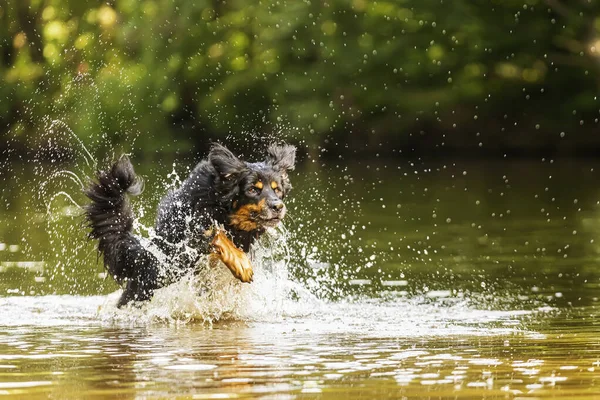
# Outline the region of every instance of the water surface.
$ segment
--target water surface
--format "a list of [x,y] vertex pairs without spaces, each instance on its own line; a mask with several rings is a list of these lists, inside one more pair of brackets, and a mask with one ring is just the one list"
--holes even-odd
[[[252,285],[237,285],[222,273],[210,277],[222,290],[208,297],[199,295],[193,279],[163,290],[143,309],[115,310],[117,286],[104,274],[91,243],[87,242],[76,205],[84,202],[72,173],[81,178],[92,169],[82,162],[65,165],[12,163],[0,172],[3,185],[0,218],[0,394],[18,398],[134,398],[184,396],[199,398],[387,398],[408,397],[501,398],[534,397],[597,398],[600,361],[598,333],[599,225],[597,162],[541,159],[529,161],[370,161],[306,162],[295,174],[289,221],[257,250],[257,281]],[[158,160],[139,167],[147,182],[147,190],[134,204],[141,221],[137,229],[143,235],[152,222],[154,205],[175,177],[172,163]],[[182,177],[189,162],[179,160],[174,168]]]

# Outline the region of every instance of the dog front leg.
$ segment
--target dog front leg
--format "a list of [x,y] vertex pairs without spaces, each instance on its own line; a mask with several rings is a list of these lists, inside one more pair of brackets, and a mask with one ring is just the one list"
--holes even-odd
[[218,230],[211,243],[214,255],[225,264],[235,277],[239,279],[240,281],[250,283],[253,279],[253,269],[247,254],[240,250],[235,245],[225,234],[222,230]]

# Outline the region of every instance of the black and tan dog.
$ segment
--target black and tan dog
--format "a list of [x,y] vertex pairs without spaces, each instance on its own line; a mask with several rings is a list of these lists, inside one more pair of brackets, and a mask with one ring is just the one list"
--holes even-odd
[[99,241],[98,250],[103,255],[105,267],[118,283],[126,285],[118,303],[119,307],[134,301],[143,301],[151,298],[155,290],[168,284],[194,269],[200,254],[209,254],[223,262],[241,282],[251,282],[253,277],[252,266],[246,254],[252,244],[270,227],[276,226],[284,216],[286,211],[283,200],[291,188],[287,172],[295,167],[295,147],[288,145],[268,147],[265,161],[254,163],[242,161],[221,145],[214,144],[207,159],[200,162],[178,189],[167,194],[159,204],[156,225],[156,235],[151,244],[161,252],[150,251],[132,232],[134,216],[126,194],[137,195],[142,191],[142,182],[136,175],[129,159],[124,155],[109,170],[97,172],[97,181],[90,184],[85,193],[92,202],[85,207],[85,215],[91,229],[89,236]]

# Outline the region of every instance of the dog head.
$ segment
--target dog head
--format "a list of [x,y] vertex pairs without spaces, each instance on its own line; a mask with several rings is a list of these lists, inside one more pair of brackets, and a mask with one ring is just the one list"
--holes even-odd
[[236,229],[244,231],[253,231],[275,226],[285,217],[286,209],[283,200],[292,188],[287,172],[294,169],[296,147],[289,145],[272,145],[268,147],[266,157],[264,161],[253,163],[242,161],[222,145],[214,144],[208,158],[216,172],[215,187],[218,202],[228,210],[228,223]]

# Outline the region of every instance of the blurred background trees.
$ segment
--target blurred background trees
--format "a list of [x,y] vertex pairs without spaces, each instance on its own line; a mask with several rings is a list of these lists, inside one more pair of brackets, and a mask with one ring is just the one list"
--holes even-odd
[[288,1],[198,0],[0,0],[0,140],[23,149],[36,148],[48,140],[44,134],[59,121],[85,142],[112,146],[133,144],[138,152],[192,150],[206,145],[208,140],[254,132],[284,131],[292,140],[337,151],[365,150],[378,153],[396,149],[436,151],[476,151],[527,152],[558,149],[569,152],[588,152],[600,149],[598,92],[600,87],[600,6],[597,1],[525,0],[414,0],[374,1],[370,0]]

